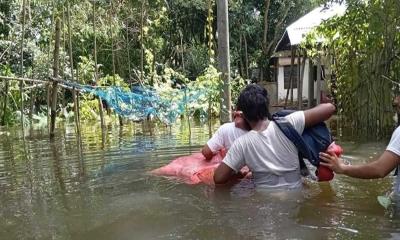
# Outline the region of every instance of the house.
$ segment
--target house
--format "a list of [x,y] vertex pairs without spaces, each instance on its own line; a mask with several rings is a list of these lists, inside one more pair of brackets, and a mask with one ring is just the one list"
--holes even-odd
[[[267,83],[267,89],[272,92],[271,97],[276,99],[271,99],[271,103],[278,106],[287,105],[288,102],[297,103],[298,108],[302,108],[305,101],[309,107],[320,103],[321,95],[323,96],[326,88],[326,83],[331,77],[329,57],[322,57],[315,61],[305,57],[304,49],[300,49],[299,45],[310,31],[315,27],[321,24],[321,22],[332,17],[344,14],[346,7],[344,4],[331,4],[316,8],[287,27],[283,35],[276,46],[272,60],[274,72],[273,83]],[[317,41],[323,41],[323,38]]]

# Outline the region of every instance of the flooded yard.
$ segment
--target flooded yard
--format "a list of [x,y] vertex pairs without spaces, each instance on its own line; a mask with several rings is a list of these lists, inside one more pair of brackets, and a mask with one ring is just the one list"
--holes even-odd
[[[108,126],[104,137],[98,124],[83,124],[81,138],[77,138],[73,125],[60,126],[56,133],[56,139],[50,143],[46,129],[29,130],[23,139],[20,128],[0,128],[0,239],[173,239],[400,239],[400,217],[393,208],[386,210],[377,202],[377,196],[391,192],[393,174],[382,180],[360,180],[338,175],[329,183],[307,182],[302,192],[261,192],[254,189],[250,181],[244,181],[231,188],[216,189],[205,185],[188,185],[166,178],[151,176],[147,172],[169,162],[178,156],[187,155],[199,150],[209,137],[209,129],[207,124],[192,123],[191,138],[185,123],[171,127],[135,123],[124,126]],[[387,142],[360,143],[349,141],[339,141],[345,151],[344,158],[353,163],[370,161],[383,151]],[[219,126],[215,124],[212,128],[213,132]]]

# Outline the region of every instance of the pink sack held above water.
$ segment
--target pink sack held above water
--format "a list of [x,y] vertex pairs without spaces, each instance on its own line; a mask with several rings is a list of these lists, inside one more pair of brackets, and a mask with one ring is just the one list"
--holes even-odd
[[213,184],[213,175],[214,171],[219,165],[223,158],[224,153],[220,154],[216,154],[210,161],[206,161],[204,156],[200,153],[194,153],[194,154],[177,158],[168,164],[164,166],[154,170],[149,173],[160,176],[166,176],[175,177],[183,181],[188,184],[197,184],[202,182],[208,184]]

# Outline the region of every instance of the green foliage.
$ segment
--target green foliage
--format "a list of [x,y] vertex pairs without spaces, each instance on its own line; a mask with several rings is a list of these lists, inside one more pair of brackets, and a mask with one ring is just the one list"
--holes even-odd
[[400,9],[400,2],[395,0],[389,1],[347,1],[348,8],[344,16],[334,18],[327,21],[310,34],[302,47],[309,49],[308,55],[314,57],[324,55],[332,57],[332,71],[337,76],[336,88],[339,111],[344,119],[347,126],[353,129],[355,135],[376,138],[384,136],[391,131],[393,127],[391,102],[395,89],[398,85],[392,82],[400,82],[400,55],[400,20],[398,16]]
[[[177,97],[172,94],[187,85],[188,89],[207,90],[211,93],[199,103],[188,106],[190,113],[207,113],[210,104],[211,114],[218,114],[220,84],[215,66],[216,40],[216,0],[179,0],[113,1],[113,8],[110,1],[95,1],[93,13],[93,1],[86,0],[78,1],[55,1],[47,0],[27,1],[23,51],[24,58],[22,72],[21,68],[22,4],[20,0],[0,2],[0,68],[8,65],[11,75],[47,80],[53,73],[53,59],[55,27],[55,18],[62,19],[62,35],[60,54],[60,78],[70,81],[73,73],[76,81],[82,84],[94,84],[94,69],[97,67],[100,85],[117,85],[126,88],[130,85],[137,84],[153,85],[163,95],[171,94],[171,99]],[[242,78],[250,78],[244,68],[246,60],[249,68],[255,68],[260,62],[267,63],[271,52],[266,57],[261,50],[265,1],[252,0],[248,1],[234,0],[229,2],[230,11],[231,49],[232,72],[238,72]],[[268,41],[273,42],[289,23],[310,8],[312,0],[293,1],[271,1]],[[19,90],[17,82],[10,82],[9,100],[7,105],[9,117],[17,111],[22,100],[19,96]],[[35,112],[37,116],[48,109],[39,107],[47,105],[47,89],[43,86],[34,90],[36,103]],[[92,97],[81,100],[84,108],[83,118],[94,118],[97,113],[96,104],[92,103]],[[283,24],[276,26],[287,6],[296,11],[289,11],[289,15],[284,17]],[[144,76],[141,80],[141,45],[144,50]],[[26,89],[23,94],[25,103],[29,102],[31,91]],[[94,62],[94,37],[97,41],[97,66]],[[71,93],[64,94],[61,90],[59,96],[71,102]],[[67,15],[70,15],[71,37],[68,31]],[[70,120],[70,115],[63,110],[58,113]],[[72,60],[69,55],[69,36],[71,40]],[[69,4],[70,14],[67,13],[67,3]],[[95,31],[93,27],[93,19],[96,24]],[[143,30],[143,39],[141,39],[141,30]],[[25,104],[27,113],[29,104]],[[72,107],[66,106],[67,112]]]

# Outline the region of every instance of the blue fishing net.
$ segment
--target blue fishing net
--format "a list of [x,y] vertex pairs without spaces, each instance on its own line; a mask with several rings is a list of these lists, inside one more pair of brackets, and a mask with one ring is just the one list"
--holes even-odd
[[188,106],[192,106],[194,103],[205,100],[208,93],[203,90],[185,88],[183,89],[169,89],[169,91],[160,93],[150,87],[136,86],[131,89],[131,91],[118,87],[113,86],[107,87],[99,87],[74,83],[69,83],[67,84],[83,92],[89,93],[101,98],[111,108],[119,115],[129,119],[137,121],[149,118],[157,118],[168,125],[176,121],[186,110]]

